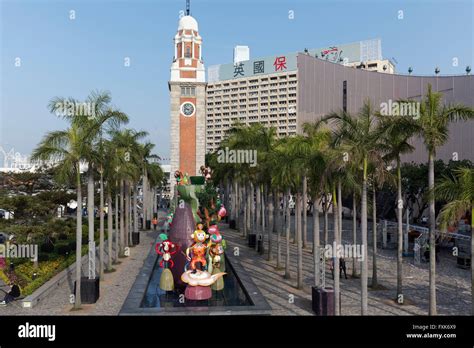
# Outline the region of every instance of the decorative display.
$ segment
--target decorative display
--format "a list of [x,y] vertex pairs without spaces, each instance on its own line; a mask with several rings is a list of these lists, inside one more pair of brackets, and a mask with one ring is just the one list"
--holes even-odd
[[207,245],[204,243],[209,236],[202,229],[203,225],[198,223],[197,228],[191,236],[193,238],[194,242],[186,251],[187,260],[190,261],[190,267],[194,274],[197,270],[197,265],[199,262],[199,269],[202,270],[206,269],[207,262],[206,261],[205,256],[207,249]]
[[172,255],[176,254],[180,247],[169,240],[167,234],[160,234],[161,242],[156,244],[155,249],[158,254],[163,256],[159,264],[160,267],[164,268],[161,275],[160,280],[160,288],[165,291],[170,291],[174,290],[174,282],[173,275],[170,269],[174,267],[174,263],[171,259]]

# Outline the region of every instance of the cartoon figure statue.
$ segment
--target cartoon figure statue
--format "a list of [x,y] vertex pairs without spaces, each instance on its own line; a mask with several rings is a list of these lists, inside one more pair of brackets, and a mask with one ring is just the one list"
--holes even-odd
[[190,180],[187,172],[182,179],[182,184],[185,185],[186,185],[190,184]]
[[160,234],[161,242],[156,244],[155,249],[158,255],[162,255],[162,259],[159,264],[160,267],[164,268],[161,275],[160,280],[160,289],[167,291],[172,291],[174,288],[174,282],[172,273],[170,269],[174,266],[174,262],[171,259],[172,255],[178,252],[179,246],[175,244],[169,240],[166,234]]
[[173,255],[179,251],[179,246],[175,244],[169,240],[166,234],[160,234],[159,238],[163,241],[161,243],[157,243],[155,247],[156,252],[160,255],[163,255],[162,259],[160,262],[159,266],[163,268],[170,268],[174,267],[174,263],[171,259],[171,255]]
[[197,228],[191,236],[193,238],[194,242],[186,251],[187,260],[190,261],[190,267],[195,274],[197,270],[197,263],[200,263],[200,270],[204,270],[207,264],[205,257],[207,249],[207,245],[205,242],[209,237],[203,229],[202,231],[203,225],[198,223]]
[[[216,270],[213,274],[209,273],[206,269],[209,265],[206,259],[206,253],[208,250],[208,243],[205,242],[209,237],[203,229],[203,225],[198,223],[197,228],[191,236],[193,239],[193,243],[186,251],[186,256],[188,260],[190,268],[189,271],[186,266],[185,272],[181,275],[181,280],[188,285],[185,290],[185,298],[192,300],[204,300],[212,297],[212,291],[211,286],[220,280],[222,280],[222,285],[218,288],[223,289],[223,282],[222,278],[225,272],[220,272],[217,267]],[[198,263],[200,266],[198,269]]]
[[174,174],[174,176],[176,180],[177,185],[182,185],[182,183],[183,175],[181,171],[177,170],[176,170]]
[[204,176],[206,181],[212,180],[211,179],[212,177],[211,172],[211,168],[209,167],[205,167],[204,165],[200,167],[200,171],[203,176]]
[[218,232],[211,235],[209,243],[209,261],[210,267],[212,264],[212,268],[220,268],[221,258],[221,256],[224,252],[224,247],[221,243],[223,240],[221,234]]
[[218,216],[222,218],[226,216],[227,214],[226,207],[225,209],[224,205],[221,205],[221,208],[219,209]]

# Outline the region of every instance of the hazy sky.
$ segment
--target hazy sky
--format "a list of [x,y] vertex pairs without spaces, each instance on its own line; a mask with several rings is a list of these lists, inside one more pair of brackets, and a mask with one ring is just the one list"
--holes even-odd
[[[56,96],[72,97],[82,100],[94,89],[111,91],[113,105],[130,115],[130,127],[148,131],[157,153],[164,157],[169,157],[169,101],[168,88],[169,70],[173,55],[173,38],[176,32],[180,12],[185,6],[185,0],[84,0],[76,1],[54,0],[0,0],[0,145],[28,155],[47,131],[66,128],[66,123],[47,111],[48,100]],[[416,74],[432,74],[436,66],[440,66],[441,74],[463,74],[467,64],[473,67],[473,28],[474,6],[472,0],[343,1],[275,0],[191,0],[191,14],[198,20],[200,33],[203,39],[203,58],[206,66],[232,62],[234,45],[249,45],[251,58],[351,42],[374,38],[381,38],[383,57],[397,60],[396,70],[405,74],[410,65]],[[130,67],[123,66],[126,57],[130,58]],[[17,58],[21,58],[21,67],[14,66]],[[70,19],[71,9],[75,14],[75,19]]]

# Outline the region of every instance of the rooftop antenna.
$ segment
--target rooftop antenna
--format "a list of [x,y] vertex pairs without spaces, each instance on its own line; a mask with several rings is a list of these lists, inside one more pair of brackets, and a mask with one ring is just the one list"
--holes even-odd
[[190,0],[186,0],[186,15],[189,16],[190,14]]

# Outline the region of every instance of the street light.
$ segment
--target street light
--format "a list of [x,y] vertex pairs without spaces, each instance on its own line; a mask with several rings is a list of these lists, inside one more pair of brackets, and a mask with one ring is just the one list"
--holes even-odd
[[469,75],[471,71],[471,67],[468,65],[465,70],[467,75]]
[[437,67],[435,69],[435,74],[438,75],[440,73],[440,69],[441,68]]
[[413,73],[413,68],[411,66],[408,68],[408,72],[411,76],[412,71]]

